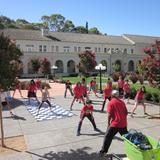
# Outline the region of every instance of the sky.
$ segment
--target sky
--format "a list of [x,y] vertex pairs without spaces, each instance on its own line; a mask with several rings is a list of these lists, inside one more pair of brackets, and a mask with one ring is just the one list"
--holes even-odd
[[97,27],[101,33],[105,33],[109,35],[119,35],[126,34],[143,35],[156,36],[160,36],[160,0],[0,0],[0,15],[6,16],[14,20],[19,19],[24,19],[30,22],[37,22],[35,23],[41,22],[41,18],[43,15],[60,14],[66,18],[70,20],[77,26],[85,26],[87,20],[89,28]]

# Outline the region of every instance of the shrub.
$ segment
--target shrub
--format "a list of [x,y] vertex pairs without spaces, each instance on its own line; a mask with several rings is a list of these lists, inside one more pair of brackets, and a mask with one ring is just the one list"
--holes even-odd
[[152,98],[154,102],[159,103],[160,101],[160,95],[159,97],[158,93],[152,93]]
[[138,79],[137,75],[132,73],[129,77],[129,78],[132,82],[134,85],[138,80]]
[[152,101],[152,94],[147,92],[145,95],[145,99],[148,101]]
[[70,73],[69,76],[72,77],[77,77],[78,75],[78,73]]
[[133,88],[131,89],[130,98],[133,99],[134,99],[136,95],[136,91],[137,92],[135,88]]

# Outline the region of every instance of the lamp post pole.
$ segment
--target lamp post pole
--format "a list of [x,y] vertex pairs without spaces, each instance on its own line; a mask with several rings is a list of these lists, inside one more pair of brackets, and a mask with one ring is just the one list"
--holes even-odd
[[98,65],[94,68],[99,71],[100,79],[100,93],[103,93],[102,88],[102,71],[105,70],[106,70],[106,66],[104,66],[101,64]]
[[99,71],[100,73],[100,93],[104,92],[102,90],[102,78],[101,67]]

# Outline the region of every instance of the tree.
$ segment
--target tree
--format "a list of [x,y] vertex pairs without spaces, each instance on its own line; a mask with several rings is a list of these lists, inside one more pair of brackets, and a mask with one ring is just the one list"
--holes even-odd
[[86,33],[84,34],[88,33],[88,31],[84,26],[78,26],[74,28],[74,32],[79,33]]
[[99,30],[95,27],[91,28],[90,28],[88,32],[88,33],[95,34],[101,34]]
[[[16,76],[17,76],[20,70],[21,70],[20,59],[22,55],[22,52],[16,47],[15,42],[7,37],[4,36],[3,33],[0,36],[0,88],[2,88],[5,90],[9,89],[14,81]],[[0,99],[0,116],[1,134],[1,139],[2,147],[4,147],[4,140],[3,127],[2,112],[1,97]]]
[[8,26],[12,24],[12,25],[15,24],[15,21],[10,19],[11,18],[9,18],[5,16],[0,16],[0,24],[4,26],[4,28],[8,28]]
[[64,25],[62,29],[63,32],[69,32],[73,30],[75,26],[74,25],[72,21],[68,20],[67,19],[64,23]]
[[51,66],[50,61],[46,58],[45,58],[41,60],[41,68],[42,74],[43,72],[45,76],[51,73]]
[[96,65],[95,55],[96,54],[91,51],[86,50],[86,51],[83,52],[79,54],[80,61],[78,67],[80,71],[81,73],[82,71],[82,74],[86,76],[86,74],[87,76],[89,72],[93,71]]
[[[143,72],[145,76],[148,80],[151,85],[155,86],[160,84],[160,41],[156,41],[156,43],[151,46],[153,47],[144,48],[144,51],[148,56],[141,61],[141,63],[139,63],[139,67]],[[154,85],[154,80],[157,83],[155,84]]]
[[61,29],[62,29],[64,25],[65,17],[64,17],[60,14],[53,14],[49,16],[47,16],[45,15],[41,17],[42,22],[43,20],[44,27],[48,28],[52,31],[61,31]]
[[38,73],[39,69],[40,69],[41,65],[39,58],[34,58],[30,60],[30,62],[31,68],[34,73]]

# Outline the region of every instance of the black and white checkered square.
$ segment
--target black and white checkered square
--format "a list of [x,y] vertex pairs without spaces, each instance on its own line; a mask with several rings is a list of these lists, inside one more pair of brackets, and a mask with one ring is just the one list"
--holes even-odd
[[23,100],[23,102],[27,109],[37,121],[50,120],[55,118],[59,119],[68,117],[72,117],[73,115],[73,113],[68,110],[63,109],[62,107],[53,102],[53,100],[51,100],[51,101],[52,109],[51,107],[52,112],[51,113],[50,108],[47,103],[43,103],[43,104],[38,114],[37,115],[39,104],[38,105],[37,101],[31,100],[29,105],[29,103],[28,100]]

